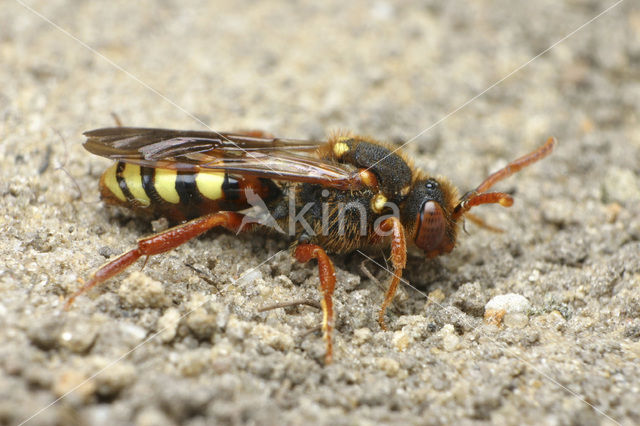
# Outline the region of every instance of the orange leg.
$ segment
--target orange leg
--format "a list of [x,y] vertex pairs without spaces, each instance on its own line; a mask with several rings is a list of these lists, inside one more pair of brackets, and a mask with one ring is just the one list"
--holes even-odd
[[400,280],[402,276],[402,271],[406,264],[407,254],[404,228],[397,217],[391,217],[380,223],[380,229],[385,232],[391,231],[392,235],[391,246],[391,262],[394,269],[392,281],[387,291],[378,316],[378,322],[383,330],[387,330],[385,322],[385,311],[392,301],[397,289]]
[[332,361],[332,336],[334,317],[332,298],[336,282],[334,266],[331,260],[322,247],[312,244],[300,244],[295,248],[294,257],[299,261],[304,263],[314,258],[318,260],[318,265],[320,284],[321,289],[323,293],[323,298],[321,304],[323,312],[322,330],[326,344],[325,364],[330,364]]
[[464,217],[478,226],[486,229],[492,232],[499,233],[503,233],[504,231],[502,228],[496,227],[487,223],[481,217],[474,215],[476,214],[469,213],[467,212]]
[[136,248],[124,253],[113,260],[105,264],[92,274],[90,279],[67,299],[64,307],[67,311],[78,296],[85,293],[97,285],[122,272],[142,256],[151,256],[169,251],[213,228],[221,226],[234,231],[238,231],[242,223],[243,215],[233,212],[218,212],[195,219],[157,234],[139,240]]

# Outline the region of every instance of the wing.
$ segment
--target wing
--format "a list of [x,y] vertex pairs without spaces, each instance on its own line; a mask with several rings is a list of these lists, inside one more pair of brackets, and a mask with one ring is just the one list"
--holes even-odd
[[319,142],[289,139],[255,137],[249,135],[203,131],[189,131],[147,128],[115,127],[88,131],[83,134],[88,138],[83,146],[91,153],[115,160],[149,167],[168,168],[184,171],[216,170],[277,180],[314,183],[346,190],[362,188],[362,183],[357,172],[348,166],[319,158],[318,149],[323,145]]

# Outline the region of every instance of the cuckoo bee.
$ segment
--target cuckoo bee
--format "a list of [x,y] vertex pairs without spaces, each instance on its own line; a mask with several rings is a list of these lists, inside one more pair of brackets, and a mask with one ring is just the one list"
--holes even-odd
[[[78,296],[125,270],[138,259],[166,252],[214,228],[223,228],[235,232],[275,232],[285,230],[292,242],[292,254],[300,263],[315,259],[318,265],[323,315],[322,329],[326,346],[325,363],[331,363],[334,316],[332,297],[336,281],[333,263],[327,253],[342,254],[361,249],[381,248],[390,250],[390,259],[394,272],[378,314],[378,323],[386,330],[385,312],[393,298],[406,264],[408,249],[416,250],[428,258],[451,252],[455,245],[459,226],[465,217],[484,224],[468,212],[473,207],[489,203],[510,207],[514,200],[508,193],[487,191],[496,183],[548,155],[556,143],[553,137],[536,150],[511,162],[485,179],[477,188],[460,196],[456,188],[444,177],[435,177],[415,168],[405,154],[370,138],[347,134],[335,135],[325,142],[275,138],[260,132],[240,133],[225,133],[144,128],[116,127],[87,131],[84,146],[89,152],[116,161],[101,177],[100,189],[103,200],[107,203],[129,208],[140,214],[168,217],[179,225],[139,240],[135,247],[100,267],[66,302],[67,310]],[[259,200],[270,215],[272,221],[247,220],[247,209],[254,205],[253,200]]]

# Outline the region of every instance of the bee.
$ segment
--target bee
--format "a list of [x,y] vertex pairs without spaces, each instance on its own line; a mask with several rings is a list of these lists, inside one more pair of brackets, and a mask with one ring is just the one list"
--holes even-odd
[[[324,142],[275,138],[261,132],[229,133],[124,127],[114,127],[87,131],[84,146],[89,152],[115,161],[100,178],[100,194],[106,203],[126,207],[141,215],[166,217],[180,224],[159,233],[140,239],[135,247],[98,268],[82,286],[66,300],[65,309],[69,308],[77,297],[125,270],[140,258],[167,252],[214,228],[223,228],[235,232],[284,232],[292,242],[292,255],[300,262],[317,261],[323,314],[322,329],[326,346],[325,364],[331,363],[333,355],[332,336],[334,324],[333,294],[336,283],[334,266],[327,253],[343,254],[362,249],[389,249],[393,275],[378,314],[378,324],[386,331],[385,312],[394,296],[406,264],[408,250],[416,251],[428,258],[451,252],[455,245],[460,225],[465,217],[483,225],[482,221],[468,212],[481,204],[497,203],[507,208],[513,204],[513,196],[502,192],[488,192],[494,184],[550,154],[557,142],[552,138],[534,151],[511,162],[485,179],[479,186],[463,195],[443,176],[435,177],[414,167],[407,155],[391,146],[366,137],[338,133]],[[270,220],[258,220],[245,212],[256,205],[262,206]]]

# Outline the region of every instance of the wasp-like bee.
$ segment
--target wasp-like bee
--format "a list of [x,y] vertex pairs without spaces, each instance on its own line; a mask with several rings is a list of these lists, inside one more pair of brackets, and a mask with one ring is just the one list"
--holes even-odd
[[[285,232],[291,239],[293,256],[302,263],[315,258],[318,262],[323,314],[322,326],[326,345],[325,363],[332,361],[332,335],[334,316],[332,298],[336,281],[334,267],[327,253],[344,254],[359,249],[390,248],[390,258],[394,273],[378,315],[378,323],[385,330],[385,312],[394,297],[410,248],[422,251],[428,259],[450,251],[454,248],[459,225],[465,216],[480,221],[468,213],[471,208],[482,204],[498,203],[506,207],[513,205],[513,197],[503,192],[487,192],[495,183],[548,155],[556,143],[552,137],[540,148],[510,163],[484,180],[477,188],[461,196],[446,178],[432,176],[413,167],[412,163],[403,153],[369,138],[347,134],[336,135],[325,142],[272,138],[260,132],[239,134],[142,128],[116,127],[87,131],[84,146],[88,151],[116,161],[100,179],[101,196],[107,203],[128,207],[139,213],[166,217],[181,224],[162,232],[139,240],[137,246],[100,267],[80,289],[70,296],[65,305],[67,310],[76,297],[121,272],[140,258],[166,252],[211,229],[221,227],[236,232],[256,231]],[[246,210],[261,204],[270,216],[269,221],[249,219]]]

